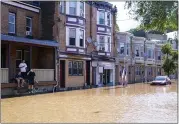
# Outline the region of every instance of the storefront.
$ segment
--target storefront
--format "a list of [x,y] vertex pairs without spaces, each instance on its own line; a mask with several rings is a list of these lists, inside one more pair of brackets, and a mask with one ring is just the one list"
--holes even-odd
[[93,84],[96,85],[100,86],[103,85],[115,85],[115,62],[103,61],[98,61],[94,60],[96,61],[92,61],[93,75]]

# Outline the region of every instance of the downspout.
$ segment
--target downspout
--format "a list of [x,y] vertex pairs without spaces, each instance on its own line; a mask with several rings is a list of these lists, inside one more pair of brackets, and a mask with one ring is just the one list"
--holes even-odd
[[[59,53],[60,55],[59,47],[61,46],[59,46],[55,48],[55,64],[57,69],[56,74],[57,72],[56,77],[55,79],[57,83],[56,84],[53,88],[53,94],[55,90],[55,89],[59,84],[59,68],[60,70],[59,66],[60,62],[59,64]],[[54,20],[56,24],[57,34],[58,41],[57,39],[58,43],[60,40],[59,34],[59,30],[58,23],[60,20],[58,17],[59,15],[58,14],[56,15],[57,19],[58,20]],[[56,1],[54,4],[56,5]],[[58,2],[57,2],[58,4],[60,3]],[[59,12],[58,10],[57,12]]]

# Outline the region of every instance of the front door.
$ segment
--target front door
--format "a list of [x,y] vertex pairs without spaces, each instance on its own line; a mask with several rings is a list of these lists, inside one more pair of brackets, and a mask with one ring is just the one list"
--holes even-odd
[[90,61],[86,61],[86,81],[87,85],[90,85]]
[[103,84],[105,84],[105,85],[109,83],[110,83],[110,69],[104,69],[103,78]]
[[61,88],[65,88],[65,60],[60,60],[60,86]]

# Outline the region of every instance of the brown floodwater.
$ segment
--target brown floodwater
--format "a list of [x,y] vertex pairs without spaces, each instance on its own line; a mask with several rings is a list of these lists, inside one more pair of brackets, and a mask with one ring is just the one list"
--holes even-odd
[[36,122],[41,123],[60,123],[70,122],[87,123],[91,122],[96,123],[140,123],[138,122],[145,123],[177,123],[177,84],[174,84],[166,86],[151,86],[148,84],[132,84],[125,88],[121,88],[120,86],[106,87],[93,89],[73,91],[53,93],[47,94],[21,97],[2,99],[1,102],[1,121],[4,123],[8,123],[12,122],[17,123],[32,123]]

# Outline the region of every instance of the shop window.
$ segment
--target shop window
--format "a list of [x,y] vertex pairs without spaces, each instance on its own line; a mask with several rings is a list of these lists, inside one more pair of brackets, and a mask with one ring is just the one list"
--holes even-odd
[[69,61],[69,65],[68,63],[69,67],[69,75],[72,76],[82,76],[83,74],[83,62],[81,61]]

